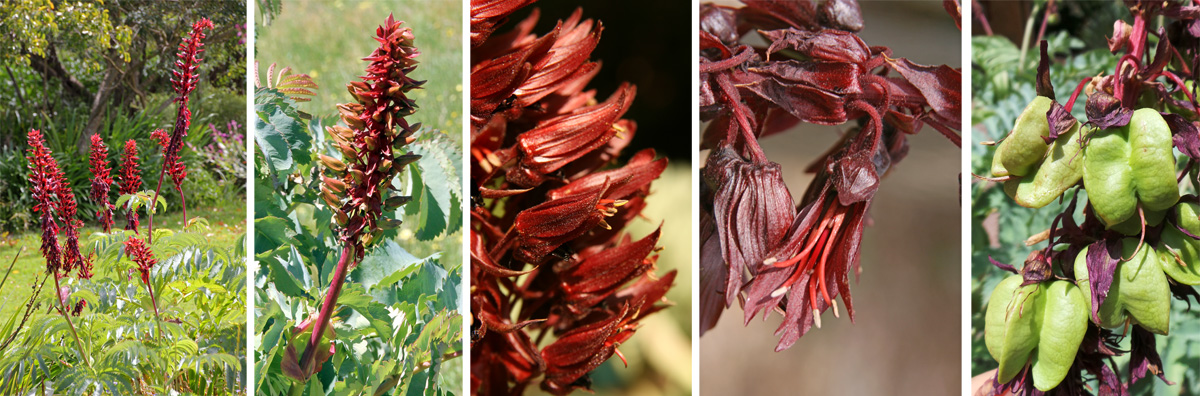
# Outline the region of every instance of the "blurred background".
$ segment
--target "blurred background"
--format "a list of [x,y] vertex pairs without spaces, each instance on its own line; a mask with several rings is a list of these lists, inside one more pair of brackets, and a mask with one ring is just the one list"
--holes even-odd
[[[700,340],[700,385],[706,394],[926,395],[956,395],[961,393],[961,259],[960,150],[935,130],[928,127],[909,139],[910,153],[881,184],[869,214],[874,224],[865,228],[862,244],[862,274],[859,282],[850,284],[856,312],[856,322],[826,314],[821,329],[814,328],[787,351],[773,352],[778,339],[773,334],[781,319],[776,313],[764,322],[760,317],[743,327],[743,314],[738,305],[723,313],[720,323]],[[961,34],[939,2],[863,1],[861,5],[865,28],[859,35],[869,46],[890,46],[895,57],[904,57],[918,63],[961,66]],[[812,177],[802,171],[815,157],[831,147],[846,127],[803,125],[797,129],[763,139],[762,145],[769,159],[781,163],[784,177],[795,198],[800,196]]]
[[[515,13],[496,33],[506,32],[538,7],[541,15],[534,30],[537,35],[549,32],[559,20],[568,18],[577,8],[582,8],[582,18],[598,20],[605,26],[599,42],[590,59],[603,62],[600,71],[587,87],[596,90],[599,100],[606,98],[624,81],[637,85],[637,96],[624,117],[638,122],[637,134],[623,153],[622,161],[644,148],[654,148],[659,157],[669,157],[669,168],[653,184],[643,218],[630,224],[629,231],[635,239],[653,232],[661,223],[663,230],[658,244],[664,249],[657,264],[660,275],[672,270],[679,271],[674,286],[666,296],[675,306],[647,318],[634,336],[619,348],[629,362],[628,368],[615,356],[590,374],[596,395],[691,395],[691,286],[694,273],[692,267],[691,224],[693,201],[691,195],[691,138],[689,130],[691,117],[691,40],[690,25],[691,5],[685,1],[616,1],[540,1]],[[541,393],[535,388],[528,393]]]

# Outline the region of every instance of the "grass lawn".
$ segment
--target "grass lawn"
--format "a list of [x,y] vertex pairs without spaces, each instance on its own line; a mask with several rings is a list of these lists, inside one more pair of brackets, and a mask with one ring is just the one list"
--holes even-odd
[[[0,279],[7,270],[15,256],[19,256],[0,292],[0,320],[5,320],[14,312],[22,308],[27,301],[32,290],[31,285],[45,275],[45,262],[40,252],[41,237],[40,230],[34,229],[21,234],[0,239]],[[233,200],[227,207],[217,208],[193,208],[189,211],[191,217],[203,217],[208,221],[210,229],[205,235],[218,244],[229,245],[240,241],[236,238],[245,232],[245,198]],[[182,227],[182,213],[172,212],[155,218],[156,228],[163,226],[178,230]],[[81,231],[81,248],[86,248],[84,241],[88,235],[102,231],[96,224],[87,224]],[[123,226],[125,220],[124,216],[118,214],[115,227]],[[140,222],[144,233],[149,220],[143,215]],[[43,293],[50,291],[54,287],[48,287]]]

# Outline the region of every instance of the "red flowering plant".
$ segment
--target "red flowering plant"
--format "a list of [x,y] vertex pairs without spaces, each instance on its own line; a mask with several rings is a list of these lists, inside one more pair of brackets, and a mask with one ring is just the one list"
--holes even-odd
[[[973,293],[980,303],[974,313],[974,370],[980,392],[1025,395],[1110,395],[1195,392],[1197,351],[1180,338],[1195,337],[1197,318],[1190,302],[1200,302],[1200,255],[1200,205],[1196,164],[1200,156],[1200,122],[1195,84],[1200,64],[1200,6],[1188,2],[1132,1],[1063,6],[1051,3],[1030,17],[1028,27],[1040,16],[1040,57],[982,63],[981,74],[1013,73],[1012,86],[1002,87],[986,77],[976,96],[977,108],[995,108],[980,120],[981,145],[975,148],[975,226],[987,234],[988,246],[976,246]],[[1054,14],[1079,7],[1125,16],[1112,22],[1112,35],[1084,53],[1065,48],[1072,35],[1092,32],[1067,26],[1041,40]],[[984,56],[995,56],[1014,46],[1003,37],[977,37]]]
[[[832,308],[835,316],[840,316],[835,299],[840,296],[852,321],[854,314],[848,279],[850,272],[859,273],[861,238],[868,211],[882,179],[908,152],[907,135],[915,134],[928,124],[958,146],[961,117],[961,71],[947,66],[925,66],[894,56],[889,48],[868,46],[856,33],[865,23],[854,0],[800,1],[783,2],[746,0],[741,8],[702,4],[700,10],[700,117],[708,126],[703,130],[701,148],[710,150],[702,175],[701,213],[701,334],[715,326],[723,310],[740,300],[747,323],[760,312],[782,311],[784,318],[777,331],[777,352],[788,348],[815,325],[820,327],[822,313]],[[855,123],[832,148],[805,169],[816,176],[797,205],[784,182],[780,165],[767,159],[758,140],[783,132],[800,123],[838,125]],[[947,9],[958,20],[956,3],[948,0]],[[767,45],[752,44],[755,36],[766,40]]]
[[[153,192],[144,190],[138,144],[149,138],[143,123],[123,123],[118,120],[89,125],[85,135],[34,130],[10,140],[26,152],[28,195],[42,232],[41,248],[45,262],[45,274],[35,274],[33,293],[24,307],[24,317],[6,322],[0,341],[0,366],[6,369],[0,380],[0,394],[152,394],[181,393],[230,394],[244,388],[246,256],[239,245],[243,238],[225,228],[205,234],[156,228],[154,241],[139,230],[138,211],[149,207]],[[118,72],[133,64],[134,73],[101,84],[103,92],[111,82],[118,97],[127,81],[156,81],[153,68],[109,52],[105,58]],[[118,118],[144,120],[144,114],[107,103],[107,93],[97,93],[94,107],[111,109]],[[88,55],[69,51],[57,56],[67,65],[88,64]],[[195,85],[195,67],[186,66],[186,78],[177,76],[177,88],[191,90]],[[194,64],[199,37],[189,37],[187,64]],[[114,213],[126,212],[126,230],[113,229]],[[154,37],[168,36],[173,32],[144,28],[139,44],[151,30]],[[186,12],[167,16],[171,25],[191,16]],[[42,285],[52,283],[54,293],[38,296]],[[164,162],[179,161],[178,151],[164,156]],[[213,28],[205,18],[197,27]],[[213,17],[233,18],[244,11]],[[164,206],[165,197],[157,198],[154,206]],[[230,98],[243,102],[234,91]]]
[[[408,252],[426,248],[421,244],[402,247],[400,243],[426,241],[455,231],[454,222],[462,217],[457,198],[461,149],[445,134],[419,124],[418,100],[428,85],[415,77],[431,73],[417,44],[422,39],[417,30],[432,21],[402,22],[389,15],[373,33],[375,47],[365,58],[365,74],[346,85],[350,102],[336,105],[334,116],[301,114],[297,104],[319,93],[312,77],[269,66],[265,80],[257,79],[256,101],[257,190],[278,192],[256,204],[257,257],[263,268],[259,273],[259,333],[263,341],[255,348],[260,365],[255,386],[262,393],[298,392],[313,386],[332,386],[358,393],[403,393],[417,389],[446,391],[438,377],[461,353],[461,317],[457,308],[457,287],[461,282],[461,264],[442,264],[439,252],[420,259]],[[445,50],[450,43],[440,42],[434,51]]]
[[[208,18],[201,18],[192,25],[192,30],[180,45],[176,63],[177,70],[173,71],[172,85],[177,95],[175,99],[179,106],[173,129],[168,137],[163,130],[156,130],[154,138],[158,140],[163,149],[163,163],[154,197],[150,202],[156,202],[161,191],[163,175],[169,174],[180,196],[184,224],[188,224],[186,197],[182,189],[182,184],[187,174],[186,167],[182,159],[181,150],[191,122],[191,112],[188,106],[189,96],[199,82],[199,76],[196,72],[200,54],[203,50],[204,29],[213,29],[213,24]],[[148,237],[153,240],[153,210],[149,210]]]
[[531,33],[539,16],[537,10],[507,33],[493,34],[511,14],[533,1],[473,2],[471,13],[472,60],[471,137],[472,208],[470,225],[472,340],[471,394],[520,394],[540,380],[540,388],[555,395],[590,388],[590,372],[615,355],[624,360],[618,347],[632,337],[644,318],[667,307],[664,296],[674,283],[676,271],[657,276],[659,230],[635,240],[624,228],[644,210],[651,183],[664,172],[668,163],[651,149],[640,150],[621,166],[617,160],[636,133],[636,122],[621,118],[634,100],[636,88],[626,82],[601,102],[586,87],[601,65],[588,58],[599,42],[602,25],[584,17],[580,8],[544,36]]

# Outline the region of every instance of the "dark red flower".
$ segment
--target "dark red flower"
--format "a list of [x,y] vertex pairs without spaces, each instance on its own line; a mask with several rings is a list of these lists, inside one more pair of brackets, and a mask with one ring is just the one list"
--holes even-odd
[[[818,10],[812,2],[746,1],[742,9],[705,4],[700,7],[700,118],[709,124],[703,133],[701,148],[712,149],[705,166],[701,202],[701,333],[715,326],[722,310],[741,297],[747,322],[761,311],[783,310],[785,319],[775,334],[781,337],[776,351],[790,347],[814,325],[820,326],[820,314],[831,307],[838,317],[836,299],[840,294],[853,321],[847,274],[858,271],[859,247],[866,214],[883,174],[907,153],[905,134],[917,133],[927,123],[958,145],[961,114],[961,71],[945,66],[923,66],[893,56],[886,47],[870,47],[854,33],[862,27],[862,17],[855,0],[825,1]],[[780,166],[767,159],[758,139],[784,131],[801,122],[836,126],[853,121],[858,124],[832,149],[807,170],[817,174],[797,208],[782,178]],[[768,45],[744,44],[741,34],[756,30]]]
[[[142,182],[139,165],[138,150],[136,142],[131,139],[126,142],[124,148],[124,153],[121,165],[119,181],[120,185],[119,193],[123,195],[136,194],[142,189]],[[135,209],[130,209],[127,213],[127,225],[124,229],[139,232],[139,223],[138,214]]]
[[[633,100],[637,89],[625,83],[600,104],[586,85],[599,70],[599,63],[588,59],[599,41],[600,23],[583,19],[579,9],[543,37],[531,33],[539,15],[536,11],[507,34],[491,34],[511,13],[531,0],[475,2],[472,7],[471,172],[474,188],[469,245],[472,264],[472,394],[521,394],[541,377],[540,389],[560,396],[590,386],[589,373],[612,356],[621,354],[617,348],[634,334],[641,319],[664,308],[664,296],[675,280],[674,270],[660,278],[655,275],[659,230],[636,240],[623,229],[642,212],[652,182],[666,169],[667,161],[650,148],[637,153],[622,166],[617,159],[637,130],[634,121],[621,119]],[[553,341],[538,348],[549,334]]]
[[109,201],[109,191],[113,182],[108,163],[108,148],[98,134],[91,136],[90,169],[92,174],[91,199],[101,205],[99,220],[105,232],[110,232],[113,222],[113,211],[114,207]]
[[132,261],[138,265],[137,269],[140,275],[141,281],[148,286],[150,285],[150,270],[158,263],[148,246],[139,238],[131,236],[124,243],[126,249],[125,253]]

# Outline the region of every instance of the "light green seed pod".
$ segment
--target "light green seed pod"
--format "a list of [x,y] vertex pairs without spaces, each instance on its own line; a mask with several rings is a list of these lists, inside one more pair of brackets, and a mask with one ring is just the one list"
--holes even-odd
[[993,163],[993,176],[1025,176],[1031,174],[1036,167],[1042,160],[1049,146],[1042,138],[1049,136],[1049,127],[1046,116],[1053,101],[1046,97],[1038,96],[1028,105],[1015,121],[1013,129],[1010,133],[999,145],[995,159],[999,159],[999,168]]
[[1083,181],[1089,200],[1096,215],[1109,227],[1124,222],[1136,213],[1137,198],[1129,160],[1131,147],[1128,142],[1128,129],[1123,127],[1098,131],[1093,134],[1088,144],[1084,149],[1084,162]]
[[1001,281],[993,291],[989,301],[985,318],[985,344],[990,354],[999,364],[997,378],[1002,384],[1011,381],[1025,366],[1038,343],[1038,332],[1045,300],[1042,295],[1039,285],[1019,286],[1024,281],[1020,275],[1013,275]]
[[1151,210],[1166,210],[1179,201],[1179,190],[1175,175],[1175,161],[1171,131],[1160,113],[1151,108],[1143,108],[1135,111],[1128,126],[1129,132],[1128,136],[1131,147],[1130,164],[1137,195],[1144,208]]
[[1032,175],[1021,178],[1012,197],[1019,205],[1030,208],[1041,208],[1052,202],[1060,196],[1069,188],[1077,184],[1083,175],[1083,157],[1079,123],[1075,123],[1069,131],[1057,137],[1038,166],[1034,170]]
[[[1193,286],[1200,285],[1200,241],[1195,240],[1179,231],[1173,225],[1167,225],[1161,235],[1162,246],[1158,247],[1159,260],[1164,272],[1171,278],[1180,283]],[[1200,235],[1200,219],[1198,215],[1200,208],[1197,204],[1189,202],[1177,204],[1174,223],[1178,225],[1194,235]]]
[[1053,281],[1045,289],[1045,304],[1037,349],[1034,356],[1032,371],[1035,388],[1045,392],[1058,386],[1068,373],[1087,329],[1088,317],[1090,313],[1084,300],[1084,295],[1075,284],[1065,281]]
[[[1153,333],[1165,335],[1169,333],[1169,320],[1171,295],[1168,283],[1157,254],[1153,254],[1153,249],[1147,244],[1131,260],[1118,264],[1120,300],[1125,310],[1132,319]],[[1139,241],[1132,238],[1123,239],[1123,258],[1132,255]],[[1117,285],[1118,277],[1114,277],[1114,285]]]
[[[1169,331],[1170,300],[1171,296],[1166,275],[1163,271],[1158,254],[1148,244],[1137,251],[1138,239],[1127,238],[1122,241],[1122,257],[1134,256],[1129,260],[1119,263],[1106,299],[1099,310],[1100,326],[1114,328],[1124,325],[1126,316],[1152,333],[1167,335]],[[1090,286],[1085,257],[1088,249],[1084,249],[1076,259],[1075,268],[1078,285],[1087,300],[1087,306],[1090,316],[1091,302]]]
[[[1124,325],[1127,319],[1122,307],[1117,291],[1116,293],[1118,280],[1114,279],[1107,298],[1100,308],[1098,314],[1100,321],[1097,325],[1107,328],[1115,328]],[[1091,317],[1092,305],[1092,295],[1090,287],[1090,279],[1086,261],[1086,257],[1089,251],[1090,247],[1085,247],[1076,257],[1074,268],[1076,279],[1076,283],[1084,297],[1086,310],[1089,318]]]

